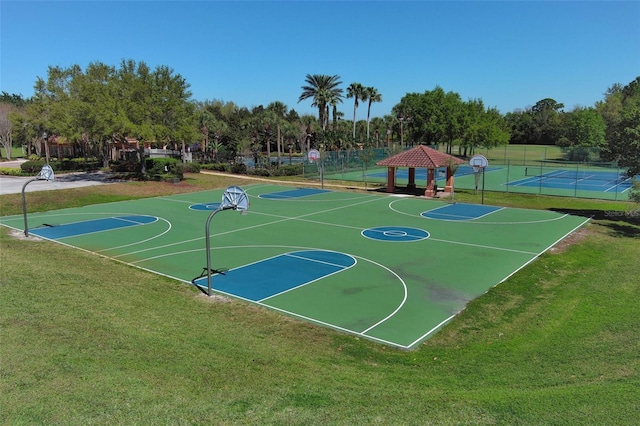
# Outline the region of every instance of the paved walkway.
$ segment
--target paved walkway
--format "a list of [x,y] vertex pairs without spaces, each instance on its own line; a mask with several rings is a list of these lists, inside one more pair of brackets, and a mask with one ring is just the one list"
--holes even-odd
[[[72,173],[55,175],[53,181],[38,180],[29,183],[24,192],[29,192],[64,189],[108,184],[118,182],[109,180],[109,174],[102,172],[83,172],[81,173]],[[0,175],[0,195],[16,193],[21,193],[23,188],[24,184],[35,177],[21,177]],[[0,167],[5,168],[18,168],[24,160],[16,160],[18,161],[0,162]]]

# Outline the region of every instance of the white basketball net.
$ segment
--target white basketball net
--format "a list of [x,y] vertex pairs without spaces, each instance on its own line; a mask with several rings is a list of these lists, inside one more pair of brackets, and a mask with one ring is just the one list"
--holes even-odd
[[54,172],[52,168],[48,164],[43,166],[38,176],[36,177],[40,180],[45,180],[50,181],[54,180]]

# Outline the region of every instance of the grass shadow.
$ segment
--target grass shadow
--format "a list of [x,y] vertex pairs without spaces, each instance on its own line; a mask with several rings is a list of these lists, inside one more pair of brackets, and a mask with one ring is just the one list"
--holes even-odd
[[561,213],[587,217],[597,221],[603,226],[607,227],[612,230],[614,235],[619,237],[640,238],[640,209],[632,210],[628,211],[610,210],[580,209],[552,208],[549,210]]

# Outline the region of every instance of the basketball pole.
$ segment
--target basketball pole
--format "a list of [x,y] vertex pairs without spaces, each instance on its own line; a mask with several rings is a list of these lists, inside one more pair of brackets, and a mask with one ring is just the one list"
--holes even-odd
[[484,200],[485,184],[485,167],[482,167],[482,189],[481,204],[484,204]]
[[482,155],[474,155],[469,162],[469,165],[472,167],[475,174],[475,193],[477,196],[478,188],[478,184],[480,169],[482,173],[482,188],[481,203],[484,204],[485,180],[485,170],[488,165],[487,159]]
[[238,205],[233,205],[223,206],[221,205],[218,209],[214,210],[209,216],[206,222],[206,229],[205,233],[206,239],[206,246],[207,268],[207,286],[208,288],[207,292],[208,296],[211,296],[212,281],[211,272],[211,257],[210,250],[211,246],[210,241],[210,223],[213,218],[218,212],[231,209],[236,210]]
[[22,205],[24,221],[24,233],[25,237],[29,237],[28,229],[27,212],[25,192],[27,185],[35,181],[41,180],[45,180],[50,181],[54,180],[54,174],[53,169],[48,165],[50,164],[45,164],[42,168],[38,176],[34,178],[29,180],[23,185],[21,194],[22,196]]
[[27,212],[25,193],[25,190],[28,184],[35,181],[40,180],[39,178],[34,178],[29,180],[24,184],[24,185],[22,189],[22,203],[24,222],[24,233],[25,237],[29,237],[28,229]]
[[[246,194],[242,188],[231,186],[223,193],[221,205],[209,215],[206,222],[205,227],[206,258],[207,262],[206,268],[207,270],[207,296],[211,296],[212,283],[211,270],[211,259],[210,228],[210,224],[213,218],[218,212],[226,210],[239,210],[244,214],[247,210],[249,205]],[[239,196],[237,191],[241,191]]]

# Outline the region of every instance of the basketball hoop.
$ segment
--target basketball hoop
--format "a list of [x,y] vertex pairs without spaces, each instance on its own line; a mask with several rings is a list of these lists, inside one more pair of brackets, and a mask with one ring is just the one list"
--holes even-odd
[[482,155],[474,155],[470,160],[469,164],[472,168],[475,176],[475,194],[478,195],[478,190],[480,175],[482,174],[483,178],[482,189],[482,204],[484,204],[484,175],[485,169],[488,165],[488,160]]
[[249,200],[247,194],[241,187],[235,186],[230,186],[223,193],[221,203],[218,208],[211,213],[206,221],[205,230],[206,256],[207,264],[206,268],[207,274],[207,286],[208,288],[207,295],[211,297],[211,274],[213,270],[211,268],[211,261],[210,230],[210,223],[213,218],[218,212],[226,210],[234,210],[238,211],[243,215],[247,213],[249,206]]
[[38,180],[54,181],[54,172],[51,166],[47,164],[45,164],[42,168],[40,172],[37,177]]
[[22,190],[22,202],[24,221],[24,233],[26,237],[29,237],[28,228],[27,211],[26,204],[25,191],[28,184],[32,182],[40,180],[53,181],[54,179],[54,172],[52,168],[49,164],[45,164],[42,168],[38,175],[34,178],[29,180],[23,185]]

